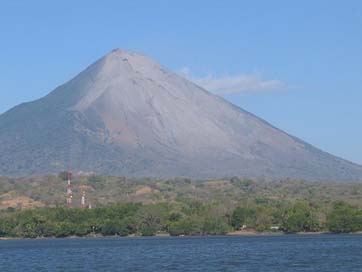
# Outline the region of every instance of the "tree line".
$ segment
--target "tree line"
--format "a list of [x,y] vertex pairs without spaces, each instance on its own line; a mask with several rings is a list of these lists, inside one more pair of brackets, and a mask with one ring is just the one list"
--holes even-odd
[[150,204],[127,203],[110,205],[89,209],[57,207],[19,210],[9,209],[0,213],[0,237],[17,237],[21,238],[85,236],[100,235],[108,236],[112,235],[125,236],[133,235],[150,236],[162,233],[175,236],[182,235],[222,235],[234,230],[249,229],[262,232],[276,231],[288,233],[325,231],[335,233],[346,233],[362,231],[362,210],[343,202],[334,203],[328,210],[325,206],[318,207],[306,201],[297,201],[293,204],[280,201],[273,203],[264,203],[257,200],[253,203],[237,205],[233,208],[229,208],[225,203],[204,203],[189,199],[181,202]]

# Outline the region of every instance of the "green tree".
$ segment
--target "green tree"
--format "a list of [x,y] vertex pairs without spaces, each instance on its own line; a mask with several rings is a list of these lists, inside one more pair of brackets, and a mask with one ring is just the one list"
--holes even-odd
[[226,220],[227,219],[219,218],[206,218],[203,225],[203,234],[218,235],[226,234],[229,230],[230,228],[227,223]]
[[269,210],[263,207],[258,207],[256,211],[255,218],[255,228],[257,231],[261,231],[270,230],[271,225],[272,225],[274,220],[273,216],[269,213]]
[[312,209],[308,203],[304,201],[300,201],[295,204],[291,210],[287,211],[286,219],[283,224],[283,228],[285,232],[289,233],[304,232],[311,232],[318,231],[320,228],[319,223],[316,219],[313,213]]
[[68,237],[74,235],[75,231],[75,226],[71,223],[67,221],[63,221],[65,222],[60,222],[55,225],[55,229],[54,233],[56,237]]
[[329,231],[336,233],[345,233],[354,232],[362,230],[362,215],[360,211],[345,203],[341,202],[337,202],[334,206],[332,212],[328,215],[327,220],[327,227]]
[[166,230],[167,211],[167,206],[163,204],[154,204],[152,205],[144,206],[139,209],[136,215],[137,224],[139,232],[144,236],[150,236],[156,234],[157,231],[161,231]]
[[0,237],[7,237],[14,236],[14,232],[13,231],[16,226],[16,223],[7,216],[8,217],[0,217]]
[[130,230],[128,228],[127,222],[124,220],[108,220],[102,225],[101,229],[101,233],[106,236],[115,235],[124,236],[128,236],[126,235],[130,234]]
[[231,218],[231,224],[234,228],[235,229],[239,229],[244,225],[248,226],[254,225],[255,221],[255,210],[251,208],[241,207],[237,207],[234,211]]
[[179,221],[173,222],[171,223],[169,227],[169,231],[170,235],[176,236],[179,235],[200,235],[204,233],[204,223],[203,219],[196,215],[192,216],[190,216],[183,219]]

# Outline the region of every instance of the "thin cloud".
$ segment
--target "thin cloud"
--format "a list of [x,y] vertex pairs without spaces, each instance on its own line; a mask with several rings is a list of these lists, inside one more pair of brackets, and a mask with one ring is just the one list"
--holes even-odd
[[202,77],[194,77],[190,75],[190,69],[186,67],[179,70],[180,75],[187,78],[205,89],[216,94],[222,95],[238,93],[247,92],[258,92],[279,91],[288,89],[287,84],[279,80],[273,79],[269,80],[263,78],[261,74],[246,74],[232,75],[216,76],[210,75]]

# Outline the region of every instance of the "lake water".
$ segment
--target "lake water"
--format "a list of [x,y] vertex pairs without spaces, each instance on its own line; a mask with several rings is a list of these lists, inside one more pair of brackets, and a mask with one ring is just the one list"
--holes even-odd
[[42,239],[38,240],[18,240],[0,241],[0,271],[136,271],[262,271],[316,271],[320,272],[345,271],[362,271],[362,235],[276,235],[274,236],[231,236],[209,237],[175,237],[125,238]]

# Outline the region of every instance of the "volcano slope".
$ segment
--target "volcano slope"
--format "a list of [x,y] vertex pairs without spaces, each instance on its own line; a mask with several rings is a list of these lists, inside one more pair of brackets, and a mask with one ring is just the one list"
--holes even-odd
[[233,176],[274,179],[287,178],[311,180],[324,180],[355,181],[362,180],[362,166],[353,163],[326,153],[274,127],[261,119],[215,95],[163,67],[148,57],[120,49],[116,49],[97,61],[68,82],[57,88],[45,97],[36,101],[19,105],[0,116],[0,175],[17,176],[55,173],[70,168],[73,172],[131,176],[213,178]]

